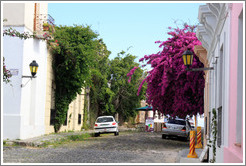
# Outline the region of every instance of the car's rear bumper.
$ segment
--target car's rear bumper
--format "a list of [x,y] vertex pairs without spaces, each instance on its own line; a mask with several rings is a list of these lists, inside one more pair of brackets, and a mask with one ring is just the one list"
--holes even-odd
[[118,132],[118,128],[116,127],[103,127],[101,128],[94,128],[95,133],[111,133]]
[[185,131],[174,130],[166,129],[162,129],[162,134],[172,136],[184,137],[188,137],[188,135],[189,133]]

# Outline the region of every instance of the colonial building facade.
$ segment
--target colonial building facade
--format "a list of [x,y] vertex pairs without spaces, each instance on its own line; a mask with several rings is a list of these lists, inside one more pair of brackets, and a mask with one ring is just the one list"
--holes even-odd
[[[202,43],[202,47],[196,47],[196,51],[206,67],[212,67],[215,69],[213,70],[206,71],[205,104],[205,135],[204,139],[205,145],[214,140],[214,136],[212,133],[211,121],[213,116],[212,110],[215,109],[217,118],[217,125],[216,152],[215,162],[234,163],[243,163],[243,148],[244,132],[243,117],[245,116],[243,113],[243,67],[243,36],[245,35],[243,31],[243,9],[244,3],[240,3],[210,3],[200,6],[199,11],[199,20],[200,24],[197,30],[197,37]],[[212,148],[209,148],[209,159],[214,159],[214,154]]]
[[[7,84],[3,83],[3,139],[24,139],[54,132],[53,125],[54,111],[55,113],[54,92],[55,87],[54,80],[54,75],[52,69],[52,56],[45,40],[30,38],[25,40],[17,37],[4,35],[3,40],[3,55],[5,59],[6,68],[12,72],[11,82]],[[28,32],[33,35],[34,31],[40,37],[42,37],[44,33],[43,24],[45,23],[54,24],[54,19],[48,15],[48,3],[36,3],[32,2],[22,3],[17,3],[5,2],[3,5],[3,19],[7,20],[3,26],[3,31],[12,28],[21,33]],[[70,104],[66,121],[61,128],[61,131],[70,130],[80,130],[83,124],[84,104],[84,89],[81,94],[78,94],[77,99]],[[39,66],[36,76],[36,78],[28,78],[22,76],[31,76],[29,65],[34,60],[37,62]]]

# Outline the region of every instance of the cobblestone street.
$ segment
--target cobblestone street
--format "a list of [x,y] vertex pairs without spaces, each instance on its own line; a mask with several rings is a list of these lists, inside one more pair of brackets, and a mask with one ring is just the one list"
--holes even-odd
[[105,134],[98,137],[91,137],[85,141],[75,142],[64,144],[57,147],[36,148],[32,147],[12,146],[14,147],[4,147],[3,154],[3,162],[6,163],[173,163],[178,162],[178,157],[179,151],[185,148],[189,147],[189,142],[186,142],[180,139],[172,138],[174,139],[162,139],[160,133],[134,132],[122,132],[119,136],[115,136],[112,134]]

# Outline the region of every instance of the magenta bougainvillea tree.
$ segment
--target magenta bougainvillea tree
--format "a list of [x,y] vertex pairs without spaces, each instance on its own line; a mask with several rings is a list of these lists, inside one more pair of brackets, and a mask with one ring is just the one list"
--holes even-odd
[[[167,34],[172,36],[163,42],[159,41],[155,43],[160,43],[159,47],[164,49],[156,54],[146,55],[138,61],[145,61],[145,63],[151,65],[151,69],[148,73],[148,75],[139,86],[138,93],[139,93],[144,82],[147,82],[147,89],[146,93],[147,103],[153,106],[153,108],[158,110],[166,115],[169,115],[173,117],[177,116],[184,119],[188,115],[193,116],[191,115],[203,114],[204,110],[204,98],[203,100],[205,83],[204,80],[204,71],[186,71],[185,68],[182,57],[183,52],[187,49],[189,49],[193,52],[194,56],[193,63],[191,68],[200,68],[204,66],[199,60],[199,58],[195,55],[194,50],[194,45],[201,45],[201,42],[198,40],[194,31],[195,31],[196,26],[185,25],[183,29],[169,27],[170,30]],[[135,68],[134,68],[128,73],[129,81],[130,81],[131,76],[134,72]]]

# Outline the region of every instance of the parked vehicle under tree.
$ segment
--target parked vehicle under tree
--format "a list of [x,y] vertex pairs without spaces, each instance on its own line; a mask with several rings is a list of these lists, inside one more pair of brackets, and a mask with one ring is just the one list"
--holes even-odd
[[113,116],[99,116],[96,120],[94,127],[95,134],[96,138],[98,136],[100,136],[100,134],[109,133],[114,133],[115,136],[119,135],[118,124],[115,120]]
[[165,139],[167,135],[168,136],[172,136],[181,137],[185,139],[185,140],[189,140],[189,133],[192,128],[188,120],[188,119],[171,118],[169,118],[165,124],[164,122],[164,125],[162,129],[162,139]]

